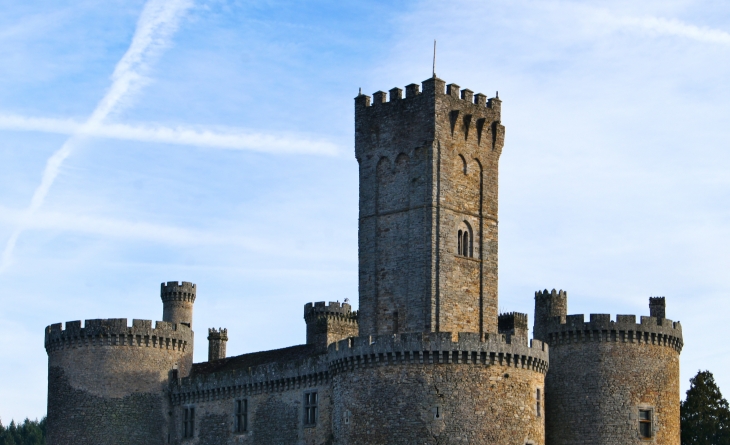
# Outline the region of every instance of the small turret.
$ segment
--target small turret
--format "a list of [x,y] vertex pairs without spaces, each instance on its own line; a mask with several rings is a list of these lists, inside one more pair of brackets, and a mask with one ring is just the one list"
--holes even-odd
[[498,315],[498,330],[500,334],[505,334],[511,337],[510,341],[525,345],[528,345],[528,315],[523,313],[511,312]]
[[304,309],[304,317],[307,328],[307,344],[311,344],[316,345],[317,349],[323,352],[326,351],[329,345],[338,341],[344,339],[358,335],[359,330],[357,318],[357,312],[351,311],[351,305],[347,303],[331,302],[326,306],[324,301],[323,302],[307,303]]
[[655,318],[662,319],[666,318],[666,302],[665,297],[650,297],[649,300],[650,316]]
[[193,305],[196,298],[196,294],[197,288],[195,284],[188,282],[181,282],[174,281],[161,284],[161,298],[163,302],[163,320],[175,324],[184,324],[192,328],[193,310]]
[[534,314],[535,318],[533,332],[533,338],[546,341],[547,337],[546,327],[553,317],[560,317],[562,322],[565,322],[565,318],[567,314],[567,292],[562,290],[558,291],[554,290],[550,291],[546,290],[535,292],[535,310]]
[[210,362],[221,359],[226,358],[226,344],[228,340],[227,329],[221,328],[217,330],[214,328],[209,328],[209,332],[208,339],[209,343],[208,354],[208,361]]

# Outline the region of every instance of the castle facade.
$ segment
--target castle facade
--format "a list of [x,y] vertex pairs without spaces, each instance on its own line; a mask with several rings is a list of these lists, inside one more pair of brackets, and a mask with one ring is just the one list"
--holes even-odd
[[501,123],[501,102],[434,77],[423,82],[388,91],[355,97],[355,153],[359,168],[359,312],[345,302],[305,304],[306,344],[227,358],[225,329],[208,329],[208,362],[193,363],[193,307],[198,288],[190,282],[162,283],[163,321],[133,320],[131,328],[124,319],[73,321],[46,327],[45,343],[49,358],[48,444],[99,444],[416,445],[456,444],[541,445],[617,445],[646,444],[679,445],[679,356],[683,343],[680,323],[665,319],[665,298],[651,298],[649,317],[618,315],[614,322],[608,314],[567,315],[567,294],[560,290],[536,292],[533,340],[528,339],[528,315],[519,313],[498,314],[498,167],[506,130]]

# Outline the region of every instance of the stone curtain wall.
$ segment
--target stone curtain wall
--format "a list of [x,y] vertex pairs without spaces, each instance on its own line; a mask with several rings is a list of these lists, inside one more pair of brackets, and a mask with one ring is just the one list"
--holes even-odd
[[[173,416],[171,428],[172,443],[177,444],[213,445],[245,443],[259,445],[319,445],[332,443],[331,416],[331,386],[325,355],[315,355],[293,360],[287,350],[266,352],[278,356],[264,364],[252,366],[230,366],[228,370],[205,373],[198,373],[174,383],[171,389]],[[304,425],[304,395],[315,390],[318,395],[318,412],[316,426]],[[239,433],[235,431],[235,412],[237,400],[248,400],[248,431]],[[183,410],[187,407],[195,407],[195,433],[193,438],[183,438]],[[231,359],[232,363],[245,356]]]
[[550,352],[550,369],[546,378],[546,439],[548,445],[627,445],[648,443],[639,437],[638,412],[640,408],[653,410],[655,436],[650,443],[661,445],[680,445],[679,412],[679,356],[682,346],[681,326],[667,319],[641,317],[641,323],[637,324],[635,316],[617,316],[617,322],[611,322],[608,314],[591,314],[591,322],[583,323],[583,316],[568,315],[566,323],[555,323],[547,329]]
[[[484,333],[497,331],[497,180],[498,161],[503,145],[504,127],[499,123],[501,102],[497,99],[487,101],[485,95],[476,95],[453,84],[447,90],[443,80],[434,78],[423,82],[423,94],[415,83],[406,87],[406,97],[402,98],[402,90],[394,87],[388,95],[383,92],[374,93],[372,105],[369,96],[361,95],[355,99],[356,155],[360,169],[359,282],[361,335],[443,331]],[[467,257],[457,254],[457,232],[464,223],[470,228],[472,251]]]
[[133,327],[127,327],[127,319],[87,320],[83,329],[79,321],[67,323],[64,331],[59,323],[46,328],[46,348],[49,356],[48,407],[48,441],[49,445],[62,444],[159,444],[167,441],[169,402],[165,390],[172,369],[176,367],[181,375],[189,371],[192,364],[192,332],[187,326],[158,322],[153,330],[150,320],[133,320]]
[[[258,390],[254,392],[224,393],[209,400],[199,400],[189,405],[195,407],[196,429],[195,437],[188,439],[182,439],[182,410],[185,404],[174,407],[174,444],[209,445],[242,444],[269,445],[319,445],[332,443],[331,416],[331,390],[329,381],[324,381],[317,385],[286,388],[275,390]],[[304,426],[304,393],[317,390],[318,398],[318,423],[314,426]],[[240,433],[235,432],[235,401],[243,399],[248,400],[248,431]]]

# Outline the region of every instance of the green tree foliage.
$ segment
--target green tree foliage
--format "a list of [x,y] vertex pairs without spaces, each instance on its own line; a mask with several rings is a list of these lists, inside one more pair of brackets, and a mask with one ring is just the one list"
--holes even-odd
[[699,371],[696,376],[690,379],[690,387],[685,401],[681,402],[680,410],[681,432],[681,445],[730,445],[730,411],[727,400],[723,398],[711,372],[707,371]]
[[13,421],[5,428],[0,421],[0,445],[45,445],[46,429],[46,419],[45,417],[40,421],[32,421],[26,418],[24,422],[17,424]]

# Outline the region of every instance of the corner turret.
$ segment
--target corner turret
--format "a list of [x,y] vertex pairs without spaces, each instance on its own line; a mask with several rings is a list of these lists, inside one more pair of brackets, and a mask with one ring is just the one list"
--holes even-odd
[[209,328],[209,334],[207,338],[209,342],[208,355],[208,361],[210,362],[221,359],[226,358],[226,344],[228,340],[227,329],[221,328],[217,330],[214,328]]
[[562,290],[558,291],[554,290],[550,291],[546,290],[535,292],[535,310],[534,314],[535,318],[533,330],[533,338],[543,341],[547,341],[547,327],[554,317],[559,317],[564,324],[567,313],[567,292]]
[[163,304],[163,321],[169,322],[175,324],[184,324],[192,328],[193,310],[193,305],[196,298],[196,293],[197,289],[196,285],[190,282],[184,282],[171,281],[173,282],[161,283],[161,297]]
[[498,317],[498,330],[500,334],[504,334],[509,336],[510,342],[514,342],[525,345],[528,345],[528,315],[523,313],[513,312],[500,314]]
[[654,317],[660,319],[666,318],[666,301],[665,297],[650,297],[649,299],[650,317]]
[[307,344],[315,345],[318,350],[322,352],[326,351],[329,345],[338,341],[344,339],[358,335],[359,330],[356,311],[352,312],[350,303],[329,302],[326,306],[324,301],[323,302],[307,303],[304,308],[304,318],[307,326],[306,330]]

